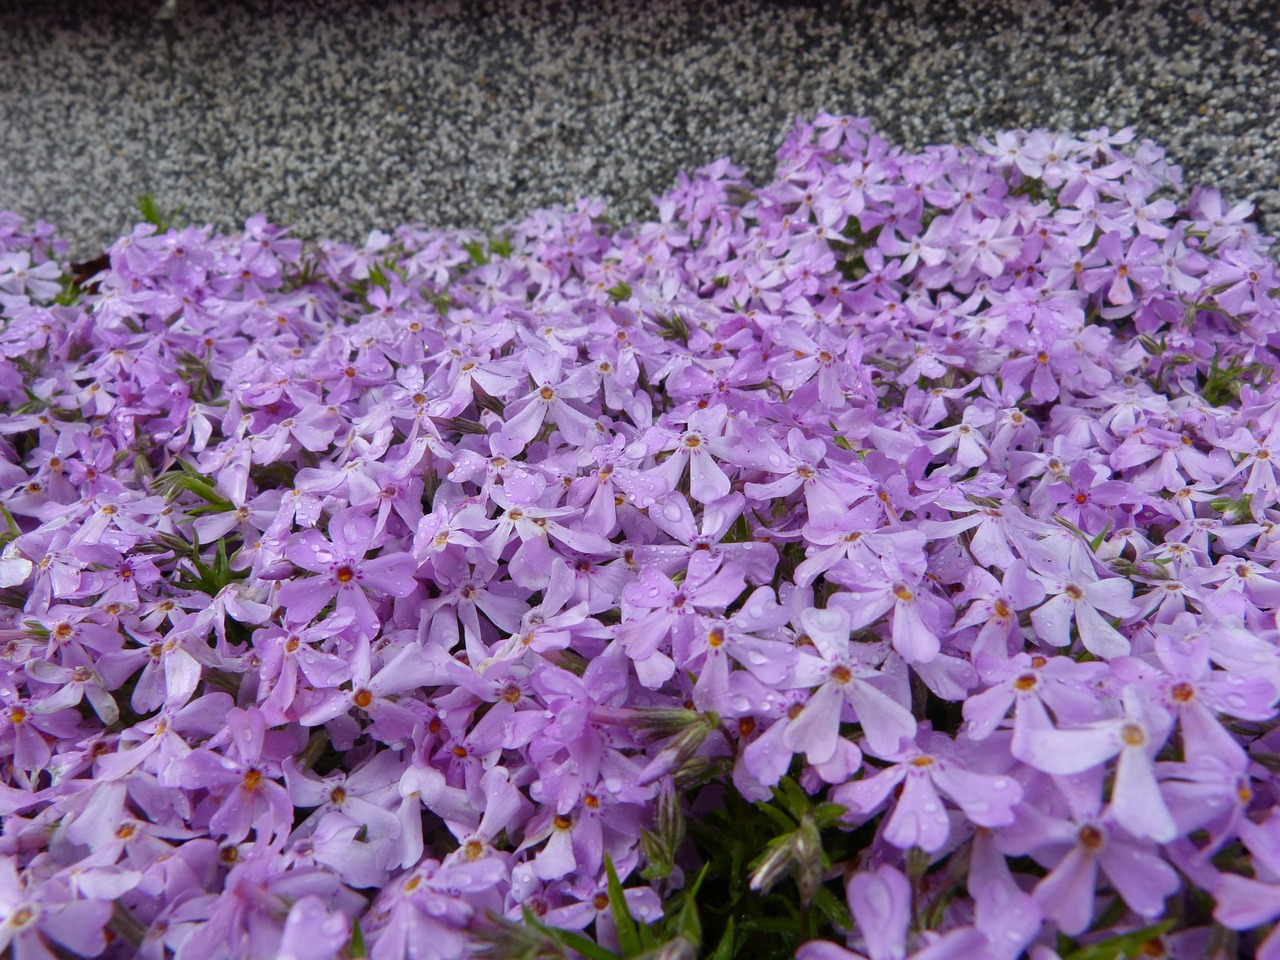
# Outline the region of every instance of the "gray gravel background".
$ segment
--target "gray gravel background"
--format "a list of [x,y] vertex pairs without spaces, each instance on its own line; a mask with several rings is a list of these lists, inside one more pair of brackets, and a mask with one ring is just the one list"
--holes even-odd
[[0,207],[57,222],[79,255],[94,254],[136,218],[133,196],[149,191],[166,210],[183,204],[188,221],[232,228],[258,210],[310,237],[360,240],[371,229],[415,220],[435,226],[486,227],[580,195],[604,196],[617,218],[644,216],[650,195],[672,183],[675,173],[728,154],[760,181],[770,176],[774,151],[795,116],[823,110],[869,115],[883,134],[909,146],[975,137],[1015,126],[1074,130],[1129,125],[1166,145],[1188,175],[1259,203],[1265,228],[1280,229],[1280,13],[1274,0],[1211,2],[912,2],[565,2],[236,2],[185,0],[169,29],[154,20],[160,0],[0,2]]

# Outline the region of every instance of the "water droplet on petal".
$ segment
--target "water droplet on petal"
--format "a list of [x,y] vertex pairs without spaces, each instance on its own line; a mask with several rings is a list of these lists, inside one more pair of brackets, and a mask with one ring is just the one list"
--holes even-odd
[[923,811],[928,814],[932,814],[938,811],[938,805],[932,802],[928,802],[923,805]]

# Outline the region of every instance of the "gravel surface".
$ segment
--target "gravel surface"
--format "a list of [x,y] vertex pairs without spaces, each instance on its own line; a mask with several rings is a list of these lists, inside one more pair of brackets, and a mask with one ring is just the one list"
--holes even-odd
[[650,195],[672,183],[675,173],[729,154],[760,181],[771,174],[773,152],[795,116],[824,110],[868,115],[887,138],[909,146],[972,138],[1012,127],[1080,130],[1128,125],[1167,146],[1189,181],[1203,180],[1260,205],[1265,229],[1280,230],[1280,27],[1274,0],[1175,2],[826,2],[619,0],[556,3],[270,2],[185,0],[169,24],[154,20],[160,2],[0,1],[0,207],[54,221],[83,256],[95,253],[135,219],[134,195],[149,191],[165,209],[183,205],[185,220],[231,228],[259,210],[311,237],[359,240],[371,229],[414,220],[436,226],[488,226],[579,195],[602,196],[621,220],[647,214]]

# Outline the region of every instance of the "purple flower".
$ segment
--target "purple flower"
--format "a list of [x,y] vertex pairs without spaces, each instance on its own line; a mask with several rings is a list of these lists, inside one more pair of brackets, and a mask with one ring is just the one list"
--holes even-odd
[[286,551],[289,560],[303,569],[319,575],[313,578],[291,580],[281,587],[277,599],[291,623],[306,625],[330,602],[336,600],[336,612],[350,614],[354,628],[370,637],[379,630],[380,620],[368,596],[369,592],[406,598],[415,588],[416,561],[402,554],[393,554],[366,559],[375,530],[375,521],[360,510],[352,508],[334,515],[330,522],[328,541],[315,531],[306,531],[291,542]]
[[849,816],[864,820],[881,806],[900,783],[902,789],[884,826],[884,839],[902,850],[915,846],[934,853],[945,845],[951,832],[951,819],[941,799],[940,793],[948,798],[976,825],[990,827],[1004,826],[1013,822],[1015,809],[1023,796],[1019,782],[1008,775],[991,775],[967,769],[958,757],[926,752],[914,744],[885,756],[895,764],[864,779],[851,781],[833,790],[831,800],[846,806]]

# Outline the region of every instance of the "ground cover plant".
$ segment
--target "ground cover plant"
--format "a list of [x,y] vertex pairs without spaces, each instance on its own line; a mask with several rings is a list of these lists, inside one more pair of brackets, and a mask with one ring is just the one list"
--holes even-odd
[[235,235],[142,223],[93,264],[70,264],[53,228],[0,214],[0,762],[0,944],[19,958],[89,956],[157,958],[767,957],[843,960],[1280,956],[1280,817],[1277,813],[1280,398],[1276,267],[1245,206],[1182,182],[1159,148],[1128,133],[1009,132],[974,146],[900,150],[855,118],[821,115],[791,131],[771,183],[754,187],[726,159],[679,180],[644,224],[613,224],[598,201],[539,213],[490,236],[404,227],[363,244],[305,244],[258,216]]

